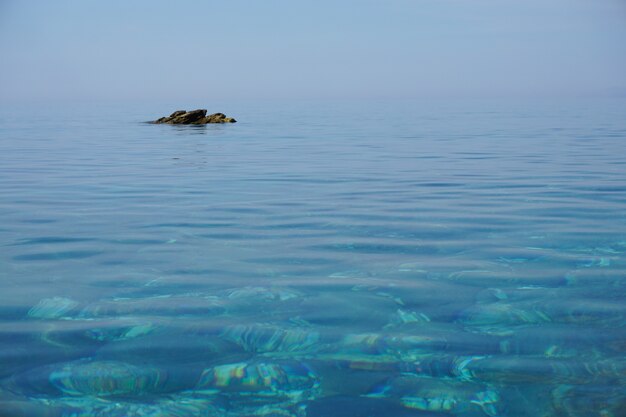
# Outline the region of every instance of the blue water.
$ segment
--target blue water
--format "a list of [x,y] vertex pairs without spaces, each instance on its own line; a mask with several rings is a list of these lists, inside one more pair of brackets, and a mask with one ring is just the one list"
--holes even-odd
[[120,417],[269,416],[328,417],[455,416],[469,417],[626,416],[626,100],[494,101],[304,102],[191,103],[238,118],[238,124],[185,127],[142,123],[177,110],[175,103],[4,106],[0,119],[0,417]]

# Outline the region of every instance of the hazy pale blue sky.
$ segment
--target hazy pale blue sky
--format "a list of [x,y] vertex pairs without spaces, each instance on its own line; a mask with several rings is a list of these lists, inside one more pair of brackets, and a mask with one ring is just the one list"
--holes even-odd
[[34,1],[0,0],[0,101],[40,99],[116,100],[234,98],[373,98],[626,95],[626,0],[268,0],[184,1],[58,0]]

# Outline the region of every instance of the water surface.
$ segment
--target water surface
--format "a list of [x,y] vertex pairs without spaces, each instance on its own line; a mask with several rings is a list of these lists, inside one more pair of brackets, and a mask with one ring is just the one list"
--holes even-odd
[[390,416],[626,416],[626,166],[626,102],[617,100],[562,102],[307,102],[227,103],[208,109],[237,117],[237,125],[167,126],[141,123],[175,110],[173,104],[125,105],[42,105],[33,121],[33,109],[19,106],[2,109],[0,128],[0,416],[21,416],[249,416],[374,417]]

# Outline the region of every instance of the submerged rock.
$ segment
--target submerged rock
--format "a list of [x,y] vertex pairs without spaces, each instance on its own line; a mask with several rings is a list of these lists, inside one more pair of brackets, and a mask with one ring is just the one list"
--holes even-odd
[[404,374],[387,380],[383,385],[376,386],[367,396],[371,398],[387,398],[396,401],[407,409],[439,413],[444,415],[494,417],[502,415],[499,409],[501,407],[499,394],[490,387],[484,384],[461,381],[454,379],[424,377],[410,374]]
[[80,312],[79,317],[83,319],[114,318],[118,319],[123,317],[148,318],[153,319],[157,317],[184,317],[191,318],[196,317],[205,318],[223,314],[225,310],[220,300],[216,297],[204,294],[190,293],[161,295],[132,298],[123,298],[103,299],[88,305]]
[[606,417],[623,415],[626,408],[625,390],[622,384],[611,384],[596,386],[590,384],[588,385],[560,385],[552,391],[552,403],[555,411],[555,415],[565,415],[575,417]]
[[319,344],[320,340],[320,336],[319,332],[307,329],[289,328],[284,328],[272,325],[254,324],[252,325],[236,325],[227,327],[223,332],[221,336],[225,339],[233,342],[242,347],[246,352],[269,353],[282,353],[309,352],[315,349]]
[[256,287],[249,286],[245,287],[237,288],[226,290],[224,296],[231,300],[274,302],[284,302],[292,300],[299,300],[303,298],[303,294],[289,289],[277,287]]
[[67,395],[89,395],[98,397],[120,395],[138,395],[157,391],[162,388],[165,377],[164,373],[158,370],[145,367],[140,367],[125,363],[112,361],[71,363],[50,373],[48,380],[55,387]]
[[49,397],[70,396],[78,397],[83,396],[99,397],[132,396],[161,393],[178,388],[169,381],[167,372],[163,369],[117,361],[78,360],[78,361],[69,362],[36,368],[11,378],[8,382],[8,386],[11,391],[31,396],[45,396]]
[[280,363],[266,362],[239,363],[225,364],[204,370],[197,385],[197,391],[210,390],[220,393],[248,396],[255,394],[262,397],[283,397],[298,400],[314,398],[319,385],[319,377],[306,364],[297,362]]
[[155,124],[203,124],[226,123],[234,123],[237,121],[233,118],[227,117],[222,113],[216,113],[207,115],[207,109],[198,109],[190,111],[180,110],[174,112],[168,117],[162,117],[154,121]]
[[45,319],[57,319],[63,316],[77,307],[79,303],[68,298],[61,297],[44,298],[36,305],[31,308],[28,312],[28,316],[32,318]]

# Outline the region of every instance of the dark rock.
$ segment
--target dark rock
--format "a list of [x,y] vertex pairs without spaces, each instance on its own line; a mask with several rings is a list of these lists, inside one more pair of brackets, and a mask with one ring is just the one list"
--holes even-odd
[[190,124],[198,121],[205,117],[207,110],[203,109],[195,110],[188,112],[186,112],[173,118],[169,123],[176,124]]
[[233,118],[227,117],[222,113],[216,113],[206,116],[207,110],[202,109],[190,111],[180,110],[174,112],[168,117],[162,117],[154,121],[153,123],[160,124],[195,124],[230,123],[234,123],[237,121]]
[[186,113],[186,110],[178,110],[171,114],[169,117],[172,118],[179,116]]
[[203,123],[235,123],[236,121],[235,119],[227,117],[222,113],[217,113],[207,116],[203,119]]

